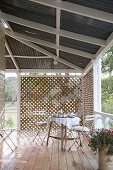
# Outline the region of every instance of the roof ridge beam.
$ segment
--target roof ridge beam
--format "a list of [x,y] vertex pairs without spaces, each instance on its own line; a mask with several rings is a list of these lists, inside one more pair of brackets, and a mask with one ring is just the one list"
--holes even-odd
[[64,1],[59,2],[56,0],[52,1],[54,0],[30,0],[30,1],[41,4],[55,8],[63,10],[69,12],[80,15],[95,19],[100,20],[106,22],[113,23],[113,14],[111,13],[106,12],[99,10],[93,8],[87,7],[80,5],[68,2],[64,2]]
[[14,35],[11,33],[7,35],[9,35],[10,36],[24,44],[32,48],[41,52],[46,55],[47,55],[56,60],[57,60],[62,63],[66,65],[75,69],[76,70],[77,70],[82,73],[83,71],[83,69],[82,68],[71,63],[61,58],[58,58],[57,56],[50,52],[40,47],[39,46],[25,40],[18,38]]
[[[82,51],[78,50],[68,47],[60,45],[58,46],[55,44],[47,41],[41,40],[33,37],[27,36],[29,35],[25,35],[15,32],[14,31],[14,35],[18,38],[32,42],[37,43],[35,44],[40,44],[48,47],[60,50],[66,52],[76,55],[79,55],[86,58],[94,59],[94,54],[89,53]],[[10,36],[12,34],[10,32],[6,32],[6,34]]]
[[105,46],[106,45],[106,41],[101,39],[88,36],[76,33],[70,32],[71,31],[60,30],[62,29],[57,30],[57,29],[50,26],[45,25],[38,23],[28,20],[18,17],[8,14],[2,12],[2,16],[1,14],[2,19],[4,19],[11,22],[21,25],[31,28],[38,30],[39,30],[53,34],[59,34],[61,36],[76,40],[84,42],[93,44],[101,46]]

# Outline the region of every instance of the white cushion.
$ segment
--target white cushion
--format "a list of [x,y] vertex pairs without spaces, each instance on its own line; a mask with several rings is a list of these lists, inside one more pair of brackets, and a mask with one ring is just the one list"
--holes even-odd
[[72,130],[79,131],[89,132],[91,130],[89,128],[81,126],[76,126],[72,128]]
[[44,122],[40,121],[42,122],[37,122],[37,125],[46,125],[47,123],[45,120]]

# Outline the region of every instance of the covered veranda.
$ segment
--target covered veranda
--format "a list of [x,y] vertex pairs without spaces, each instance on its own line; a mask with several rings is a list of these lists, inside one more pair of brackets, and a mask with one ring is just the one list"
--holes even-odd
[[[46,145],[47,131],[45,131],[33,141],[35,133],[37,129],[37,122],[45,121],[55,113],[57,113],[62,110],[63,114],[73,113],[83,121],[85,116],[94,114],[98,115],[94,122],[94,128],[101,128],[102,126],[101,119],[104,119],[104,127],[109,129],[109,123],[111,123],[113,118],[112,116],[101,112],[101,56],[112,46],[113,40],[113,10],[112,12],[113,4],[112,0],[90,1],[67,0],[63,1],[59,0],[54,1],[50,0],[17,0],[13,1],[1,0],[0,3],[0,82],[0,106],[1,128],[5,127],[4,126],[5,113],[4,108],[5,103],[4,80],[5,72],[16,72],[18,80],[18,94],[17,98],[18,104],[18,111],[17,131],[12,133],[11,137],[18,147],[12,152],[4,142],[0,147],[1,158],[0,161],[1,169],[7,169],[11,170],[16,169],[52,169],[98,169],[98,155],[94,155],[89,149],[87,144],[87,140],[83,140],[83,149],[81,150],[74,145],[70,151],[68,151],[71,141],[66,143],[65,150],[61,150],[61,141],[53,139],[50,139],[48,147]],[[59,132],[59,128],[54,123],[52,132],[55,136]],[[27,135],[23,134],[22,131],[27,131]]]

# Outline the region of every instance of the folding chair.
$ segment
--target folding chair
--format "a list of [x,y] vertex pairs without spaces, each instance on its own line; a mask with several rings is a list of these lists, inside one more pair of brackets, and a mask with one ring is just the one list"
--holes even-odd
[[[12,145],[13,143],[13,145],[16,149],[17,147],[10,137],[11,133],[14,132],[14,129],[9,131],[9,133],[5,132],[8,130],[5,129],[1,129],[0,132],[0,136],[2,139],[2,140],[0,144],[3,142],[5,142],[11,150],[13,153],[14,149],[13,150],[10,144],[9,143],[10,141]],[[9,141],[8,143],[7,138]]]
[[[43,142],[45,138],[45,136],[42,141],[40,134],[42,131],[44,134],[44,128],[46,130],[47,124],[47,122],[45,121],[42,121],[34,123],[37,125],[37,133],[34,139],[33,138],[33,143],[35,141],[38,136],[39,138],[40,139],[42,143],[40,144],[43,144]],[[36,111],[32,114],[35,115],[45,116],[46,114],[46,112],[44,111]],[[47,132],[48,131],[46,131],[46,132]]]
[[75,143],[79,144],[78,143],[76,139],[79,139],[80,144],[78,145],[82,147],[82,145],[81,136],[79,135],[82,135],[83,137],[85,133],[86,137],[92,138],[91,137],[94,123],[95,115],[87,115],[84,121],[83,120],[83,125],[81,126],[76,126],[72,127],[71,132],[73,131],[78,133],[78,138],[75,138],[75,139],[74,143],[70,146],[69,151]]
[[[43,141],[42,140],[40,136],[41,130],[42,132],[41,127],[42,129],[46,128],[47,124],[47,122],[45,121],[40,121],[42,122],[37,122],[37,124],[38,128],[37,133],[34,139],[33,138],[33,143],[35,141],[37,137],[39,137],[43,145],[43,142],[45,138],[44,136]],[[44,130],[43,131],[44,133]]]

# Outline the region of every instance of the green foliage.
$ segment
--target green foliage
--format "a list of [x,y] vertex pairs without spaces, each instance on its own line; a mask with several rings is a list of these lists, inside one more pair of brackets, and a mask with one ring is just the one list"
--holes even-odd
[[110,76],[110,77],[102,79],[102,111],[104,112],[113,114],[113,76]]
[[8,117],[8,119],[6,123],[6,127],[14,127],[14,125],[13,121],[11,117]]
[[31,73],[28,75],[48,75],[45,73]]
[[101,82],[102,86],[102,111],[104,112],[113,114],[113,75],[112,77],[113,69],[113,47],[111,47],[103,57],[102,60],[102,72],[103,74],[107,74],[108,76],[107,78],[103,78]]
[[107,52],[105,55],[104,57],[103,55],[102,64],[102,71],[103,73],[107,73],[111,74],[113,70],[113,47],[111,47]]
[[92,136],[92,137],[89,142],[89,145],[93,151],[95,151],[99,150],[99,151],[104,149],[107,148],[108,148],[107,152],[108,156],[109,154],[113,154],[113,131],[105,129],[103,129],[101,130],[95,131]]
[[17,78],[15,77],[7,77],[5,80],[5,101],[8,102],[16,100],[17,96]]

